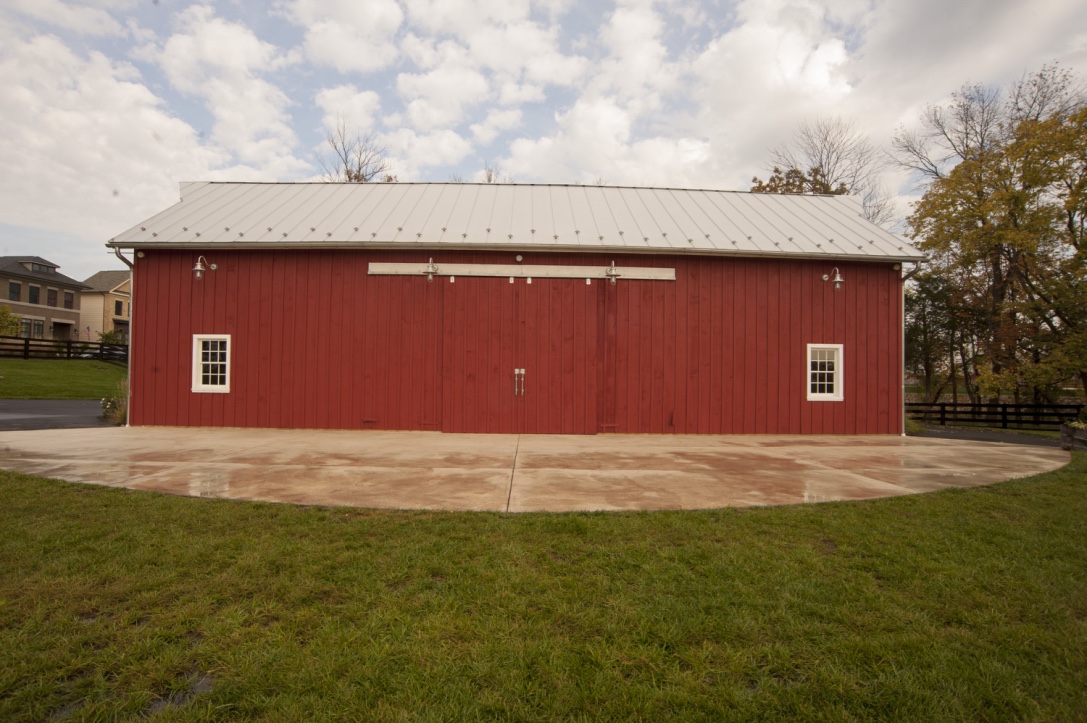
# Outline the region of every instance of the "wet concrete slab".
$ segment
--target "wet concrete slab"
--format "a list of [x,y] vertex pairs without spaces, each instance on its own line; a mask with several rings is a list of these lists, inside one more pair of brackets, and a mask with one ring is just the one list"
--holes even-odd
[[980,485],[1057,469],[1069,462],[1070,453],[1052,448],[933,438],[819,436],[461,435],[429,432],[330,431],[138,427],[0,432],[0,468],[72,481],[183,495],[315,505],[411,509],[480,510],[511,512],[591,510],[697,509],[869,499]]

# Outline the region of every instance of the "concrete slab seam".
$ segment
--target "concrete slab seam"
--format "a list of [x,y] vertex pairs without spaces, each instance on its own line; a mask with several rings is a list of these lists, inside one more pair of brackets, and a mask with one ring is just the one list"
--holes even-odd
[[521,439],[521,435],[517,435],[517,440],[515,445],[515,449],[513,461],[510,474],[510,479],[505,512],[509,513],[510,509],[510,503],[512,496],[513,485],[516,473],[519,450]]

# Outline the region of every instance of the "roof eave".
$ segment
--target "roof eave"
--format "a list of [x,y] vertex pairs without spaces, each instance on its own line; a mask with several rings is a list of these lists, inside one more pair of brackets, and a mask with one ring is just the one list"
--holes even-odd
[[80,291],[92,288],[83,283],[65,276],[57,274],[50,276],[36,275],[32,272],[23,273],[16,270],[6,269],[2,269],[0,273],[6,276],[33,281],[48,285],[61,286],[73,288]]
[[602,246],[593,247],[561,245],[542,246],[533,244],[496,244],[391,242],[302,242],[280,241],[268,242],[248,241],[170,242],[112,241],[106,244],[109,248],[140,250],[165,249],[206,251],[218,249],[237,250],[298,250],[303,249],[326,250],[337,249],[423,251],[503,251],[523,253],[585,253],[714,256],[849,261],[876,263],[921,263],[928,260],[924,255],[864,255],[840,253],[803,253],[779,251],[738,250],[697,247],[649,248]]

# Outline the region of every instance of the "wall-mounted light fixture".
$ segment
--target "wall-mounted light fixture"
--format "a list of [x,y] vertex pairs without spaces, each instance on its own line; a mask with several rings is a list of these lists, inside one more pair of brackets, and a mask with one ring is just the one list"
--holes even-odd
[[826,274],[822,276],[824,282],[833,281],[835,290],[839,290],[844,281],[837,267],[835,267],[832,272],[833,276]]
[[617,279],[622,275],[616,267],[614,259],[611,266],[605,269],[605,277],[611,280],[610,281],[611,285],[616,285]]
[[428,282],[432,282],[434,275],[438,273],[439,269],[433,262],[433,258],[430,258],[424,272],[426,274]]
[[217,270],[217,264],[212,264],[207,262],[206,258],[201,255],[198,258],[192,270],[197,281],[202,280],[206,269],[212,271]]

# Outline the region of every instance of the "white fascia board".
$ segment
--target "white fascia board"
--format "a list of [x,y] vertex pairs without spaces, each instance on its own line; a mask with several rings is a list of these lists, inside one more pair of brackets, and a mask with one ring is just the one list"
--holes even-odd
[[372,262],[369,266],[369,275],[418,275],[482,277],[551,278],[615,278],[631,280],[658,280],[675,281],[675,268],[617,267],[595,266],[566,266],[495,264],[440,264],[412,263],[384,263]]

